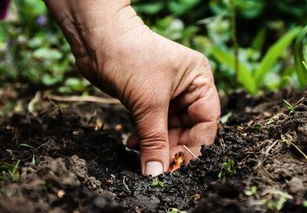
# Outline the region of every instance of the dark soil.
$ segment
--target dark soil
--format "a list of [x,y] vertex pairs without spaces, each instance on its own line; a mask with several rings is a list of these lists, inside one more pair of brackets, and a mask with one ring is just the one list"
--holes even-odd
[[[0,119],[0,212],[57,212],[172,212],[181,211],[198,212],[307,212],[307,159],[303,156],[307,151],[307,95],[302,92],[285,91],[256,98],[252,98],[242,93],[236,93],[229,97],[224,107],[223,114],[232,113],[227,122],[221,125],[214,145],[202,148],[202,157],[186,167],[169,174],[162,175],[158,177],[165,186],[152,186],[153,178],[141,176],[137,153],[126,148],[123,144],[123,140],[129,132],[133,131],[132,123],[127,112],[119,105],[103,105],[85,103],[64,105],[46,100],[39,100],[36,104],[38,109],[30,113],[23,110]],[[282,99],[287,100],[294,106],[294,110],[288,110]]]

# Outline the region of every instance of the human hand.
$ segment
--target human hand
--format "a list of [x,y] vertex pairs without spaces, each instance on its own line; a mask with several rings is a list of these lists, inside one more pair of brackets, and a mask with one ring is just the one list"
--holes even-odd
[[127,142],[128,148],[140,147],[142,174],[155,176],[167,170],[174,155],[180,151],[185,153],[185,159],[187,163],[194,157],[183,146],[187,146],[196,156],[200,155],[201,145],[209,145],[214,142],[220,113],[220,103],[208,61],[203,55],[167,39],[149,30],[135,13],[128,0],[116,1],[100,0],[75,0],[70,4],[72,0],[47,0],[46,3],[58,21],[72,48],[78,68],[83,75],[95,85],[110,95],[119,99],[132,113],[137,129],[137,134],[130,137]]

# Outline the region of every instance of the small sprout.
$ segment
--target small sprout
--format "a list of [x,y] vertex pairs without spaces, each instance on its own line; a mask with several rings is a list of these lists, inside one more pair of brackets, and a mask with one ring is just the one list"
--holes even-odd
[[13,169],[14,170],[9,171],[10,174],[13,179],[13,181],[18,181],[20,177],[20,175],[18,171],[20,162],[20,160],[18,160],[15,165]]
[[11,149],[6,149],[6,151],[10,156],[13,161],[14,159],[15,161],[16,157]]
[[175,208],[169,208],[167,212],[168,213],[184,213],[187,211],[181,211]]
[[32,158],[31,165],[34,166],[36,165],[36,161],[35,154],[33,152]]
[[190,198],[190,200],[194,201],[198,201],[201,197],[201,195],[196,193],[197,194],[192,195]]
[[34,151],[35,148],[34,147],[30,145],[25,143],[21,143],[20,145],[19,143],[19,146],[29,148],[33,151],[32,156],[32,158],[31,165],[35,166],[36,163]]
[[295,113],[295,110],[293,106],[287,101],[284,99],[283,102],[285,103],[288,110],[293,113],[294,111]]
[[10,164],[6,163],[3,163],[2,166],[4,168],[8,171],[9,174],[12,179],[12,181],[16,182],[19,181],[20,177],[20,174],[18,170],[19,168],[20,160],[18,160],[15,165]]
[[34,147],[30,145],[25,143],[21,143],[20,145],[19,143],[19,146],[24,147],[31,148],[29,149],[34,149]]
[[252,186],[251,188],[250,186],[250,189],[244,191],[244,194],[247,196],[251,196],[257,193],[257,187],[256,186]]
[[218,178],[224,182],[228,180],[227,179],[233,174],[234,165],[234,161],[231,159],[228,160],[221,165],[221,170],[219,174],[218,173]]
[[126,176],[124,176],[123,179],[123,184],[125,188],[128,193],[131,193],[131,189],[130,191],[129,187],[126,182]]
[[180,168],[184,161],[184,154],[183,152],[179,152],[177,153],[176,153],[172,161],[168,170],[168,172],[170,172],[171,173]]
[[165,184],[162,180],[161,182],[158,178],[154,178],[156,179],[153,179],[150,185],[150,186],[155,187],[164,187],[165,185]]
[[282,138],[281,142],[283,142],[287,144],[288,146],[292,146],[291,145],[306,159],[307,162],[307,155],[305,154],[303,150],[302,150],[295,144],[291,141],[291,138],[288,139],[286,136],[282,135],[281,136],[281,140]]
[[222,124],[226,124],[231,116],[232,116],[232,112],[230,112],[228,113],[223,116],[222,116],[220,120]]
[[65,194],[65,191],[63,190],[59,190],[57,193],[57,197],[59,198],[63,198]]
[[284,205],[287,200],[288,199],[284,196],[279,196],[279,198],[275,200],[271,200],[266,203],[267,208],[273,211],[275,211],[279,212],[284,206]]
[[275,212],[279,212],[284,206],[285,202],[289,199],[292,200],[293,198],[293,196],[285,192],[279,191],[281,190],[273,189],[268,189],[262,194],[266,195],[267,194],[269,199],[265,200],[265,204],[268,209]]
[[253,127],[253,129],[256,133],[260,133],[260,132],[262,128],[261,124],[257,124],[259,123],[255,124]]

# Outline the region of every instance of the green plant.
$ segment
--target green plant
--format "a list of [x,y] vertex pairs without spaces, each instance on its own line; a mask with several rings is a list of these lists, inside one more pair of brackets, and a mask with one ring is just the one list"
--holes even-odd
[[19,169],[20,160],[17,160],[17,162],[15,164],[3,163],[1,167],[7,171],[12,180],[12,181],[17,182],[20,180],[20,176]]
[[20,143],[22,144],[18,144],[20,145],[18,146],[25,147],[29,148],[33,150],[34,148],[34,147],[30,145],[25,143]]
[[78,91],[87,89],[88,84],[84,84],[83,80],[79,80],[79,84],[70,80],[77,75],[74,67],[74,57],[72,56],[70,48],[63,35],[56,26],[52,19],[48,18],[46,7],[41,1],[35,0],[30,0],[26,1],[20,0],[12,2],[10,14],[17,18],[13,20],[2,21],[0,27],[0,56],[2,63],[0,63],[0,85],[12,82],[21,82],[31,87],[53,87],[57,88],[60,83],[65,90]]
[[281,142],[285,143],[289,146],[293,146],[305,159],[307,162],[307,156],[302,149],[298,147],[295,143],[292,142],[291,137],[288,136],[290,138],[285,137],[287,136],[282,135],[281,136]]
[[221,165],[221,170],[218,175],[218,178],[224,182],[226,182],[232,175],[234,171],[234,161],[231,159],[228,160]]
[[285,192],[281,191],[280,190],[271,188],[272,189],[268,189],[263,192],[264,195],[267,195],[267,198],[264,199],[263,202],[268,209],[275,212],[279,212],[284,206],[285,202],[289,199],[289,200],[293,200],[293,196]]
[[261,129],[263,128],[261,124],[257,123],[252,126],[254,127],[252,127],[255,132],[256,133],[260,133]]
[[[265,78],[268,73],[272,72],[273,68],[276,64],[277,61],[282,55],[286,49],[299,32],[300,28],[295,28],[287,33],[282,37],[273,45],[269,49],[264,56],[261,61],[253,61],[252,63],[248,63],[248,61],[243,62],[243,59],[238,62],[236,75],[238,81],[249,93],[254,94],[258,94],[264,83]],[[212,44],[211,51],[213,56],[221,63],[226,66],[230,69],[235,70],[236,65],[235,64],[236,59],[234,55],[230,52],[221,47]]]
[[164,187],[165,185],[165,183],[164,182],[159,180],[158,178],[154,178],[151,183],[150,186],[155,187]]
[[222,116],[220,120],[222,124],[226,124],[231,116],[232,116],[232,112],[230,112]]
[[269,210],[276,211],[280,211],[283,207],[284,205],[287,200],[288,199],[284,196],[280,195],[277,199],[268,201],[266,204],[266,206]]
[[294,111],[295,113],[295,109],[294,108],[287,100],[283,99],[283,101],[285,104],[288,110],[293,113]]
[[30,145],[25,143],[21,143],[20,145],[19,143],[19,146],[29,148],[32,150],[32,156],[31,165],[35,166],[36,164],[36,160],[34,151],[35,151],[34,147]]
[[297,37],[295,44],[295,58],[294,56],[295,62],[296,70],[298,77],[300,83],[302,87],[307,87],[307,60],[305,56],[304,57],[304,52],[307,51],[305,45],[307,33],[307,26],[305,26],[302,30]]
[[123,179],[122,183],[123,183],[125,190],[129,193],[131,193],[131,191],[127,183],[126,182],[126,176],[124,176]]
[[[289,84],[296,87],[298,82],[294,74],[296,69],[281,69],[282,65],[287,65],[291,63],[290,52],[278,51],[278,56],[283,52],[284,58],[283,63],[277,62],[267,71],[264,65],[265,75],[260,73],[257,82],[255,82],[255,71],[260,65],[260,56],[270,47],[277,36],[295,27],[304,25],[307,17],[305,0],[270,1],[264,0],[210,0],[206,1],[194,0],[132,0],[132,5],[150,28],[160,34],[203,53],[209,58],[213,69],[217,85],[220,90],[229,91],[242,87],[254,94],[263,89],[273,90]],[[45,6],[41,0],[12,0],[10,16],[15,18],[1,21],[0,28],[0,87],[4,85],[17,82],[30,88],[36,88],[49,89],[53,92],[86,94],[93,91],[92,87],[75,72],[74,60],[70,48],[63,35],[53,20],[48,14]],[[233,56],[227,63],[221,62],[213,55],[212,46],[226,52],[226,55],[236,52],[237,57]],[[253,28],[245,26],[251,23],[253,24]],[[269,11],[274,6],[274,14]],[[245,67],[250,73],[243,72]],[[298,77],[300,81],[307,78]],[[235,60],[241,62],[236,64]]]
[[169,208],[167,211],[167,213],[186,213],[186,211],[181,211],[175,208]]
[[246,196],[250,196],[256,194],[257,192],[257,187],[255,186],[251,186],[249,189],[244,191],[244,193]]

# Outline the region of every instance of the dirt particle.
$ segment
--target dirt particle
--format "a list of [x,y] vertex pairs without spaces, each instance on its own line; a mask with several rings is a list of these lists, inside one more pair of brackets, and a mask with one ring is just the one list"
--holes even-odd
[[296,177],[293,177],[288,183],[289,192],[295,194],[304,193],[305,190],[306,192],[306,190],[304,186],[303,182],[300,178]]

